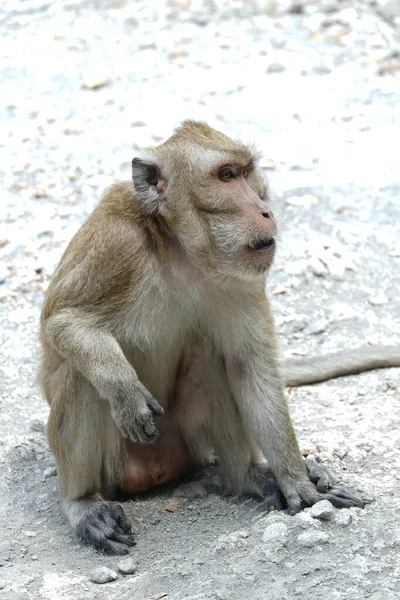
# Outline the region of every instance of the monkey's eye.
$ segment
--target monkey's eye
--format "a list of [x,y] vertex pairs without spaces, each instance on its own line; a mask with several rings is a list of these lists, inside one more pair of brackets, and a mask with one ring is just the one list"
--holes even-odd
[[242,174],[244,178],[247,178],[249,174],[249,169],[248,167],[244,167],[242,170]]
[[221,181],[229,181],[237,178],[237,171],[235,167],[227,166],[225,166],[220,169],[219,173],[219,177]]

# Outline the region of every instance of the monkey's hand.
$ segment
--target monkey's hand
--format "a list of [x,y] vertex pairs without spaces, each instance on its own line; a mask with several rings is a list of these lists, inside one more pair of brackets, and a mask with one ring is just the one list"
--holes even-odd
[[163,414],[164,410],[141,383],[137,382],[132,389],[120,389],[115,398],[111,402],[111,414],[116,424],[125,438],[129,438],[136,443],[151,443],[157,438],[158,432],[154,424],[153,416],[158,416]]
[[287,505],[288,513],[293,515],[299,512],[304,507],[311,506],[317,502],[326,499],[334,506],[338,508],[348,508],[355,507],[364,508],[365,502],[341,488],[335,487],[335,481],[333,477],[325,467],[309,459],[305,461],[307,471],[299,473],[297,476],[283,476],[278,478],[278,485],[285,499]]

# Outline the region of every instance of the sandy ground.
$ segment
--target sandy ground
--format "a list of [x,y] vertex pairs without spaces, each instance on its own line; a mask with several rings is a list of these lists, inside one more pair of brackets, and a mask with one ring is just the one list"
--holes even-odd
[[[259,600],[392,600],[400,598],[400,369],[383,370],[290,391],[291,410],[302,448],[310,449],[334,471],[341,484],[372,501],[367,508],[328,512],[325,521],[309,510],[293,518],[283,513],[263,514],[255,502],[238,503],[220,493],[216,469],[199,474],[198,478],[125,503],[138,541],[131,554],[138,570],[101,586],[89,580],[97,566],[118,571],[119,559],[98,554],[76,541],[58,506],[56,470],[43,433],[48,410],[35,384],[39,356],[38,321],[44,290],[66,244],[98,200],[103,188],[116,179],[129,178],[129,164],[136,148],[160,142],[185,117],[201,119],[235,137],[255,141],[264,154],[263,167],[267,169],[282,227],[279,255],[267,286],[274,306],[283,355],[309,355],[379,343],[398,344],[400,331],[399,157],[400,121],[399,2],[291,2],[134,1],[52,2],[15,0],[0,3],[1,53],[0,170],[3,192],[0,208],[0,340],[0,599],[78,599]],[[163,509],[169,503],[180,508],[174,514]]]

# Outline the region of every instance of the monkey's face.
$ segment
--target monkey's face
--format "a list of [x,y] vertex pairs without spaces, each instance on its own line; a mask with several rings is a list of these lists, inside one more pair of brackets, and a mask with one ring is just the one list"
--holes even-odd
[[197,200],[198,215],[205,224],[215,261],[215,268],[221,273],[238,277],[251,278],[263,276],[272,264],[275,252],[275,237],[277,233],[277,225],[273,214],[267,203],[267,189],[259,173],[252,162],[244,164],[237,161],[231,161],[216,165],[204,192]]
[[133,183],[143,211],[150,216],[155,214],[167,223],[172,237],[189,260],[207,276],[212,272],[247,279],[264,277],[272,263],[275,251],[276,222],[268,203],[268,190],[257,167],[257,154],[254,149],[234,141],[204,124],[189,121],[184,123],[170,139],[144,157],[133,159]]

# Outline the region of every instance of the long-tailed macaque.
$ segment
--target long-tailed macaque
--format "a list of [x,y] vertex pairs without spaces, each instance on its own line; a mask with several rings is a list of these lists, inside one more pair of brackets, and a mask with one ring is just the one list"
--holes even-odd
[[269,192],[258,167],[255,150],[232,140],[204,124],[186,120],[169,140],[132,161],[133,181],[111,185],[98,206],[71,241],[49,286],[41,321],[43,348],[41,384],[51,408],[47,430],[50,446],[56,458],[62,507],[78,536],[107,553],[126,553],[133,542],[130,522],[115,499],[120,495],[134,494],[176,478],[202,463],[212,450],[217,455],[225,488],[235,494],[253,494],[265,499],[266,507],[287,508],[291,515],[325,497],[338,507],[364,506],[361,500],[334,486],[333,479],[321,465],[302,459],[289,414],[279,370],[273,318],[265,292],[265,279],[274,259],[277,224],[269,205]]

